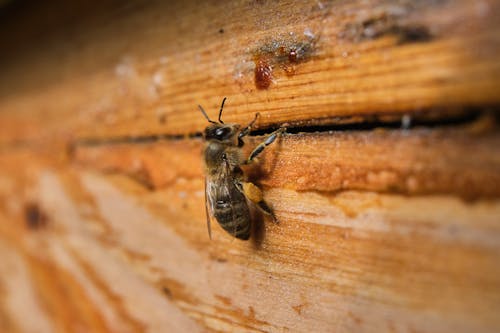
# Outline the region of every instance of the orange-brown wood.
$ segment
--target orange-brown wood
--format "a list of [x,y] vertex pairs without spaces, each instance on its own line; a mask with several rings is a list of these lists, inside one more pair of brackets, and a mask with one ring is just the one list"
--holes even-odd
[[[17,302],[34,302],[35,319],[62,331],[83,327],[95,331],[171,330],[173,325],[191,330],[254,331],[304,330],[379,331],[408,327],[423,331],[486,331],[499,326],[497,311],[500,286],[498,266],[500,253],[498,216],[500,207],[497,199],[466,201],[453,194],[410,196],[361,190],[321,191],[266,186],[266,200],[273,206],[279,221],[278,225],[265,221],[258,222],[249,243],[233,240],[215,224],[211,242],[206,232],[200,161],[186,157],[198,156],[199,143],[180,142],[170,146],[177,150],[184,145],[184,164],[163,164],[164,176],[150,177],[158,187],[144,186],[144,178],[129,177],[129,170],[121,170],[119,165],[132,165],[121,147],[109,148],[84,148],[76,150],[77,164],[29,152],[6,153],[2,155],[1,199],[4,203],[1,227],[2,244],[14,264],[2,267],[8,274],[1,281],[4,293],[2,309],[16,331],[25,331],[14,312]],[[170,145],[147,145],[128,151],[140,161],[158,161],[149,165],[163,165],[159,156],[169,154]],[[30,292],[19,294],[11,289],[8,276]],[[285,161],[290,160],[284,149],[271,155]],[[102,164],[87,158],[93,154],[108,157]],[[284,138],[282,147],[294,144],[293,138]],[[15,171],[18,165],[30,165],[24,172]],[[442,170],[435,174],[437,182],[448,171]],[[270,153],[266,153],[264,166],[269,164]],[[145,162],[142,174],[149,168]],[[444,156],[436,165],[448,159]]]
[[[498,90],[500,73],[498,32],[500,23],[500,4],[493,0],[476,2],[466,1],[351,1],[319,2],[315,0],[302,2],[285,1],[281,2],[239,1],[200,4],[196,1],[149,3],[138,6],[101,4],[90,6],[83,3],[61,5],[65,10],[47,7],[61,14],[52,14],[67,26],[35,24],[40,20],[37,8],[17,18],[6,19],[0,37],[0,45],[10,45],[2,55],[2,76],[0,80],[0,131],[1,141],[44,139],[47,132],[67,137],[132,137],[156,134],[183,134],[202,130],[205,121],[195,105],[201,104],[214,116],[223,96],[228,96],[226,120],[244,123],[252,119],[256,111],[262,113],[260,127],[286,122],[296,125],[361,121],[367,117],[412,114],[437,118],[459,113],[466,109],[500,104]],[[257,88],[265,76],[268,66],[271,80],[267,89]],[[33,46],[20,45],[15,40],[23,40]],[[36,22],[31,25],[20,27],[20,22]],[[79,19],[67,20],[70,12]],[[38,30],[48,28],[41,38]]]
[[[404,130],[380,130],[360,132],[355,131],[318,133],[284,134],[259,157],[259,167],[243,166],[250,179],[269,187],[280,187],[303,191],[335,192],[342,190],[354,190],[399,193],[415,195],[428,194],[452,194],[464,199],[493,198],[500,196],[500,155],[490,153],[497,152],[500,136],[496,129],[485,130],[481,133],[474,133],[474,125],[435,130],[424,129]],[[130,176],[144,186],[154,190],[168,187],[179,178],[191,178],[204,177],[201,162],[203,139],[181,140],[161,139],[139,144],[121,143],[93,145],[84,144],[75,146],[71,159],[82,166],[107,173],[117,173]],[[252,149],[266,137],[251,137],[242,151],[248,155]]]
[[[286,1],[181,2],[93,3],[82,1],[48,3],[12,1],[0,6],[0,107],[0,332],[495,332],[500,330],[500,138],[498,129],[499,43],[500,5],[495,1]],[[250,241],[235,240],[214,222],[211,241],[206,230],[201,130],[207,125],[196,104],[202,104],[214,120],[223,96],[228,96],[223,120],[247,125],[258,111],[257,132],[246,138],[245,155],[273,129],[285,125],[289,131],[264,151],[256,164],[244,168],[249,179],[260,187],[280,223],[256,216]]]

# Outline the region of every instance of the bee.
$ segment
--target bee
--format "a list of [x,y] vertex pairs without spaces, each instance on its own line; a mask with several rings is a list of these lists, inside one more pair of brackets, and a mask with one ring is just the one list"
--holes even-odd
[[206,144],[203,153],[205,165],[205,201],[208,233],[211,240],[211,218],[215,217],[220,226],[227,232],[238,239],[245,240],[250,239],[251,223],[251,216],[249,202],[253,203],[257,208],[277,222],[275,215],[269,206],[264,200],[261,190],[255,185],[247,180],[240,166],[252,163],[264,148],[274,142],[285,129],[281,128],[268,135],[263,142],[257,146],[245,160],[242,155],[243,138],[249,134],[259,115],[258,112],[252,121],[244,128],[237,124],[225,124],[221,118],[224,105],[226,98],[224,98],[219,111],[218,122],[211,120],[203,108],[199,105],[199,109],[210,124],[204,131],[204,137]]

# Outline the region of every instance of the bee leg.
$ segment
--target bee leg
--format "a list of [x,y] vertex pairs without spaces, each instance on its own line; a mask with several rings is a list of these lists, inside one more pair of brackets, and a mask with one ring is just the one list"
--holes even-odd
[[272,217],[274,223],[278,222],[272,210],[266,202],[264,201],[262,192],[257,186],[250,182],[242,182],[240,189],[245,196],[247,198],[257,206],[263,213]]
[[256,121],[257,119],[260,115],[261,114],[257,113],[256,112],[255,117],[244,129],[242,129],[238,135],[238,146],[241,147],[244,145],[244,141],[241,139],[245,136],[249,134],[253,125]]
[[273,132],[268,136],[267,136],[265,140],[256,147],[252,152],[248,158],[243,164],[250,164],[253,160],[256,157],[263,151],[265,147],[269,145],[275,141],[279,135],[286,131],[286,128],[279,128],[279,129]]

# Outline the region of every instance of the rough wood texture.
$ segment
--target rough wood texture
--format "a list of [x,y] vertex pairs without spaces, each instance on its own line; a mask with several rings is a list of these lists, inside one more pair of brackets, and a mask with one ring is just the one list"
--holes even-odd
[[[223,95],[228,97],[227,121],[247,122],[257,112],[262,112],[261,127],[287,122],[295,124],[329,124],[341,121],[362,121],[364,117],[426,113],[428,117],[441,117],[462,112],[466,109],[499,104],[500,64],[498,60],[499,51],[500,2],[496,1],[346,1],[320,2],[316,1],[237,1],[199,4],[195,1],[128,4],[75,5],[74,11],[57,9],[64,29],[52,22],[42,37],[36,24],[18,29],[20,22],[40,21],[39,9],[19,17],[7,18],[0,35],[0,44],[15,46],[4,50],[0,59],[4,64],[0,81],[2,140],[43,138],[46,129],[64,136],[89,137],[129,137],[157,134],[179,134],[197,132],[205,125],[195,105],[201,103],[209,110],[216,110]],[[32,46],[15,47],[18,40],[32,42]]]
[[[480,134],[474,134],[472,127],[435,130],[423,129],[405,130],[391,130],[381,129],[374,131],[310,133],[284,135],[274,144],[268,147],[263,157],[259,157],[259,168],[244,167],[250,177],[269,187],[283,187],[300,191],[324,191],[355,190],[414,194],[452,194],[465,199],[492,198],[500,196],[500,175],[498,171],[500,155],[491,153],[500,141],[500,134],[495,130],[485,130]],[[203,177],[203,172],[200,163],[202,140],[160,140],[137,144],[121,143],[94,145],[79,145],[73,150],[72,157],[74,161],[88,167],[109,173],[120,173],[128,175],[142,183],[145,187],[155,190],[168,186],[180,177],[184,178]],[[246,155],[266,137],[247,138],[248,145],[242,149]]]
[[[0,60],[0,332],[428,332],[495,332],[500,330],[500,134],[498,130],[500,25],[500,6],[498,1],[386,1],[319,1],[145,2],[63,2],[56,4],[16,1],[0,6],[0,45],[4,46]],[[252,180],[261,185],[280,222],[276,225],[257,217],[250,242],[235,241],[214,224],[212,242],[208,238],[205,219],[200,130],[207,124],[195,106],[200,103],[215,117],[222,96],[228,96],[224,120],[246,124],[259,112],[258,131],[247,139],[246,154],[271,129],[285,124],[290,131],[264,152],[259,164],[245,169]]]
[[[404,196],[390,193],[380,194],[370,191],[313,191],[314,183],[305,191],[280,187],[269,188],[265,195],[275,209],[281,224],[259,223],[250,242],[234,241],[215,225],[213,241],[209,241],[204,223],[203,190],[197,141],[146,145],[129,149],[129,156],[137,157],[136,170],[143,178],[129,177],[129,171],[119,169],[133,165],[121,147],[77,148],[78,163],[71,166],[43,152],[21,151],[4,153],[1,157],[2,244],[7,259],[2,266],[3,314],[10,320],[2,323],[2,330],[30,330],[23,325],[47,325],[51,330],[72,331],[81,328],[96,331],[184,330],[261,331],[331,331],[464,331],[493,331],[498,327],[500,231],[498,220],[500,205],[497,199],[467,202],[453,195]],[[17,307],[25,303],[32,307],[30,321],[18,316]],[[294,142],[294,138],[284,138],[283,153],[273,154],[278,160],[288,160],[285,144]],[[168,164],[163,158],[173,151],[182,151],[181,155]],[[437,177],[456,172],[452,170],[438,170]],[[450,158],[446,156],[435,161],[438,166]],[[158,188],[143,186],[145,178]],[[483,179],[471,179],[469,184],[481,184]],[[19,165],[30,166],[19,173]],[[499,182],[490,176],[486,181]]]

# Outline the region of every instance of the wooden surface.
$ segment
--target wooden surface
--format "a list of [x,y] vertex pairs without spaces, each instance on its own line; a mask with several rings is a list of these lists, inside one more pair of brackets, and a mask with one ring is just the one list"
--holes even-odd
[[[500,4],[496,1],[427,1],[369,1],[301,2],[233,1],[229,4],[198,4],[194,1],[128,5],[106,2],[100,5],[78,4],[54,5],[51,24],[20,26],[20,21],[35,22],[42,20],[36,8],[20,17],[8,16],[0,35],[1,45],[11,45],[0,56],[3,64],[0,85],[2,102],[1,141],[43,139],[47,130],[71,137],[131,137],[147,135],[194,133],[206,125],[195,105],[200,104],[214,112],[224,95],[228,97],[226,121],[248,122],[257,111],[262,114],[260,127],[287,122],[297,125],[326,124],[350,121],[363,121],[365,117],[400,116],[407,113],[428,114],[434,118],[499,103],[498,85],[500,79],[499,48]],[[257,89],[255,75],[262,61],[272,68],[272,81],[267,89]],[[40,36],[40,28],[48,29],[47,33]],[[22,39],[34,44],[21,44]],[[294,49],[297,56],[289,56]]]
[[[7,2],[0,6],[0,249],[0,332],[496,332],[500,330],[500,140],[498,125],[500,73],[500,6],[498,1],[385,1],[333,1],[133,2],[62,2],[52,4],[24,1]],[[196,106],[201,103],[214,119],[223,96],[228,96],[223,120],[246,124],[260,111],[256,131],[248,138],[245,154],[275,128],[286,125],[288,132],[264,152],[259,164],[245,169],[250,179],[261,186],[280,224],[256,218],[250,242],[234,240],[215,224],[210,242],[205,224],[201,130],[207,125]]]

